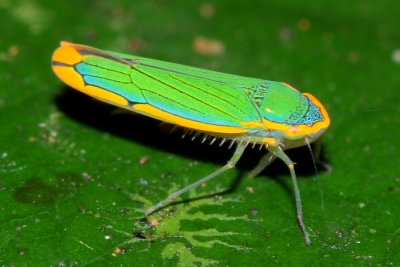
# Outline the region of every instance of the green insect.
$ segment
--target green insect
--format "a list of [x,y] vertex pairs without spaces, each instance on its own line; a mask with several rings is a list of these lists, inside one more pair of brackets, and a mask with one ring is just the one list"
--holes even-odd
[[52,59],[52,67],[57,76],[68,85],[86,94],[105,102],[169,123],[223,140],[230,140],[236,144],[235,152],[227,164],[205,177],[171,195],[146,211],[145,216],[149,215],[189,190],[216,177],[227,170],[233,168],[241,157],[247,146],[258,144],[269,150],[250,174],[256,176],[276,158],[280,158],[289,168],[293,184],[297,211],[297,218],[307,244],[312,243],[303,220],[302,206],[293,161],[284,153],[285,149],[308,145],[322,135],[330,124],[330,118],[324,106],[312,95],[306,93],[302,94],[294,88],[285,83],[228,74],[140,57],[105,51],[82,45],[62,42],[60,47],[54,52]]

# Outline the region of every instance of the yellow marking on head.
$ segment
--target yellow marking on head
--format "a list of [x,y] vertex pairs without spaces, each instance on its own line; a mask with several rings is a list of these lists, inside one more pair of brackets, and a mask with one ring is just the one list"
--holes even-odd
[[135,104],[131,107],[137,112],[166,122],[175,124],[180,126],[197,130],[202,131],[215,133],[228,134],[235,134],[246,133],[247,131],[246,129],[228,126],[222,126],[209,124],[195,121],[183,118],[164,111],[157,108],[148,104]]
[[278,130],[283,132],[286,137],[296,139],[296,137],[301,137],[319,132],[321,129],[325,129],[329,127],[330,123],[330,119],[328,114],[325,108],[315,97],[308,93],[304,93],[305,96],[310,99],[310,101],[318,107],[323,117],[323,120],[317,122],[310,126],[304,125],[305,124],[299,125],[295,125],[293,126],[275,122],[264,119],[263,121],[264,125],[267,129],[274,130]]
[[303,137],[304,136],[317,133],[320,129],[327,128],[325,121],[319,122],[316,123],[311,126],[303,125],[295,125],[295,126],[283,124],[284,123],[278,123],[264,119],[263,121],[266,128],[270,130],[276,130],[284,132],[284,135],[289,138]]

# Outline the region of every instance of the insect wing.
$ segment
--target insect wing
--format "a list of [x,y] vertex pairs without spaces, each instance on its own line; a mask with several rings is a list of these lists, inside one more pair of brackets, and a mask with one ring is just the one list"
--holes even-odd
[[53,54],[53,69],[60,78],[69,85],[85,93],[104,101],[165,121],[186,127],[209,132],[230,133],[243,133],[250,130],[244,125],[261,122],[260,112],[249,94],[259,84],[266,83],[262,80],[227,74],[156,60],[104,51],[86,46],[72,44],[64,42],[60,48]]

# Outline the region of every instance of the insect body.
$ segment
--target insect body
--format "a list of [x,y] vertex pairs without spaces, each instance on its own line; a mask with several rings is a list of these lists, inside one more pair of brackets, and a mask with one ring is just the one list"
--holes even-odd
[[165,205],[180,195],[234,167],[249,144],[260,144],[269,151],[260,161],[251,174],[256,175],[266,167],[276,157],[284,161],[289,168],[294,188],[298,221],[305,237],[307,244],[311,243],[303,218],[301,201],[293,163],[283,150],[308,145],[319,137],[329,126],[330,120],[326,110],[320,102],[310,94],[302,93],[285,83],[233,75],[140,57],[105,51],[82,45],[62,42],[60,47],[53,53],[52,66],[57,76],[68,85],[86,94],[105,102],[166,122],[216,137],[233,140],[236,144],[236,150],[226,165],[195,183],[176,192],[147,211],[146,216]]

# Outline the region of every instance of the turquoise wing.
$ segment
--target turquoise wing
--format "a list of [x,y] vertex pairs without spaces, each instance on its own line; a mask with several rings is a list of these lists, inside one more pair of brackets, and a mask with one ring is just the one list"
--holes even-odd
[[[53,69],[60,78],[73,87],[86,86],[107,91],[122,97],[128,102],[126,108],[134,110],[137,104],[146,104],[163,112],[188,121],[217,126],[224,126],[242,128],[244,133],[247,125],[263,122],[260,113],[258,99],[268,87],[271,81],[228,74],[151,59],[111,52],[107,52],[86,46],[64,43],[60,50],[66,46],[75,51],[56,51],[53,57]],[[76,72],[76,77],[80,76],[85,84],[77,86],[75,82],[67,82],[66,75],[58,74],[70,67],[70,72]],[[140,112],[153,117],[163,120],[163,116],[151,114],[152,112]],[[68,61],[64,59],[73,52],[76,59]],[[85,93],[92,94],[87,89]],[[171,122],[170,118],[164,120]],[[188,127],[187,123],[182,126]]]

